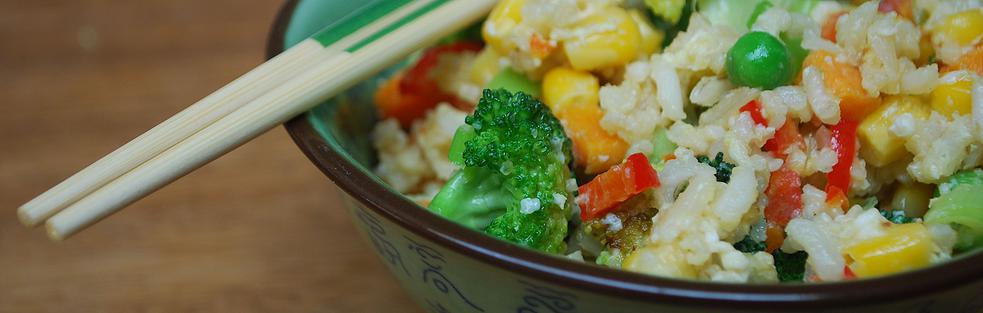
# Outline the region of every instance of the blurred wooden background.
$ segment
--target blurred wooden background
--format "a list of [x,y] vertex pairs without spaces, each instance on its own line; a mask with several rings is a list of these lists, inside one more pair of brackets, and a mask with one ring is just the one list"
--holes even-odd
[[0,312],[419,312],[355,231],[339,203],[337,191],[305,158],[280,127],[65,242],[48,242],[42,230],[22,228],[14,215],[17,206],[261,62],[267,33],[280,0],[0,0],[0,209]]

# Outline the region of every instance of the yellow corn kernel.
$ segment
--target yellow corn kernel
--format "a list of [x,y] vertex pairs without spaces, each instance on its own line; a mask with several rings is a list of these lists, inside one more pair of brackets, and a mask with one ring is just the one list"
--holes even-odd
[[589,31],[600,29],[611,29],[609,30],[592,32],[584,36],[579,36],[562,41],[562,46],[568,60],[574,69],[583,70],[590,70],[625,65],[638,55],[641,37],[638,26],[626,10],[619,7],[609,7],[582,20],[576,27]]
[[502,68],[501,57],[494,48],[485,47],[476,57],[471,66],[469,74],[470,81],[481,87],[486,86],[496,74],[500,72]]
[[633,19],[634,22],[638,25],[640,37],[639,55],[645,57],[649,56],[654,53],[661,52],[662,43],[665,37],[665,33],[661,30],[655,29],[649,21],[647,17],[643,16],[638,10],[629,10],[629,13]]
[[953,72],[945,76],[954,75],[951,79],[943,79],[941,84],[934,89],[931,94],[931,105],[934,110],[947,117],[951,117],[954,112],[958,112],[958,114],[965,115],[971,114],[972,98],[971,92],[972,86],[972,78],[964,72]]
[[973,9],[948,16],[943,21],[940,29],[946,37],[956,40],[960,44],[965,46],[974,42],[983,32],[983,13],[978,9]]
[[934,248],[928,229],[921,223],[909,223],[907,224],[894,225],[887,229],[886,235],[866,240],[848,248],[844,251],[853,261],[849,268],[860,278],[880,276],[915,269],[929,265]]
[[525,0],[503,0],[496,5],[483,25],[482,30],[483,38],[487,44],[497,50],[500,54],[507,55],[514,45],[509,43],[508,39],[511,32],[522,20],[521,14],[521,10],[525,3]]
[[590,73],[562,67],[557,67],[547,72],[543,79],[543,99],[546,105],[554,112],[560,111],[562,107],[574,103],[590,104],[595,106],[599,104],[599,82],[597,78]]
[[858,136],[861,140],[860,151],[862,157],[870,164],[874,166],[884,166],[898,160],[908,152],[904,148],[904,139],[896,136],[890,131],[891,126],[899,116],[909,112],[915,120],[926,120],[930,114],[929,108],[919,98],[910,96],[892,96],[885,99],[883,105],[862,120],[858,128]]

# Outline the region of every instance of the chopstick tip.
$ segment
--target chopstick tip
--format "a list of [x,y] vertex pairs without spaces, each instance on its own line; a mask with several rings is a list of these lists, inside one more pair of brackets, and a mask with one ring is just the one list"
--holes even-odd
[[52,241],[56,241],[60,242],[64,240],[66,237],[64,234],[57,230],[55,226],[50,221],[46,223],[45,224],[46,232],[48,236]]
[[33,227],[38,225],[38,221],[30,216],[28,208],[24,206],[19,207],[17,212],[18,218],[23,225],[27,227]]

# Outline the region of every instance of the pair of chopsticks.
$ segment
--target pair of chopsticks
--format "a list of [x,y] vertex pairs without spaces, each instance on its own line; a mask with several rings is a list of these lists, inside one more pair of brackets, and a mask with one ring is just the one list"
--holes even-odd
[[64,239],[194,170],[291,118],[300,114],[416,50],[475,22],[488,13],[496,0],[373,0],[367,1],[346,17],[331,24],[309,38],[257,67],[143,134],[20,207],[17,214],[25,225],[36,226],[44,222],[49,236],[56,240]]

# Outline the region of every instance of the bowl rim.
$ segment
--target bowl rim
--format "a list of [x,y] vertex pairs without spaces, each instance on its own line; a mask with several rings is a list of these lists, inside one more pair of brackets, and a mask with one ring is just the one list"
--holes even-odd
[[[313,164],[343,190],[375,213],[419,236],[445,248],[499,269],[589,293],[596,293],[615,298],[627,298],[640,302],[682,304],[706,308],[733,308],[737,304],[743,309],[818,309],[873,305],[947,292],[983,281],[983,253],[957,258],[944,264],[914,271],[883,277],[844,282],[807,284],[738,284],[698,282],[664,278],[570,261],[560,257],[551,256],[496,239],[463,227],[421,208],[410,200],[378,183],[325,141],[303,114],[285,123],[284,127],[297,145]],[[299,0],[286,0],[277,14],[271,28],[266,46],[266,57],[270,58],[283,51],[284,35]]]

